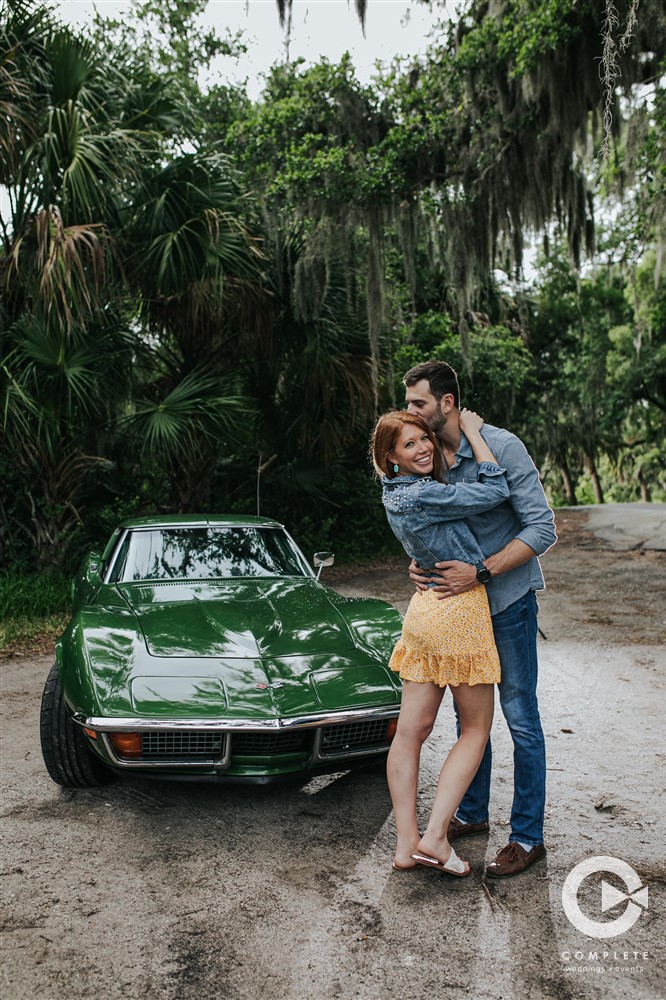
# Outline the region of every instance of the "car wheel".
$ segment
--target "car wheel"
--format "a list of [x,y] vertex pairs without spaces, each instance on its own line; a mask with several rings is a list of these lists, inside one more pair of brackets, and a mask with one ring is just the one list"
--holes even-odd
[[115,780],[115,775],[87,746],[83,735],[72,720],[64,700],[57,664],[54,664],[48,676],[42,697],[40,719],[40,735],[42,754],[49,775],[59,785],[76,788],[101,786]]

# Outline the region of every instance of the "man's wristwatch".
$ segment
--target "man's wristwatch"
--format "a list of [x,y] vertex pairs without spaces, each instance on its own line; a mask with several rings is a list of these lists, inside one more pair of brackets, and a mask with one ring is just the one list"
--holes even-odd
[[486,584],[492,579],[492,573],[484,564],[482,560],[475,563],[476,573],[476,578],[479,583]]

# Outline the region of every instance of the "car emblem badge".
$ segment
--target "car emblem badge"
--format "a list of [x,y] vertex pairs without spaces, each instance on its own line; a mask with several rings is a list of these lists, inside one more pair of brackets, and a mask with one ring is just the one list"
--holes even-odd
[[271,684],[261,682],[256,684],[256,688],[260,690],[272,689],[275,690],[279,689],[284,685],[280,682],[275,682]]

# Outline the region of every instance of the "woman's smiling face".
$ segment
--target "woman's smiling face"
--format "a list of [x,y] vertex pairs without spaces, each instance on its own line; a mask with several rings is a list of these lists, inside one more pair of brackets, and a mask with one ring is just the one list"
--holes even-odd
[[426,475],[432,473],[434,447],[427,433],[417,426],[412,424],[404,424],[394,448],[388,455],[390,463],[399,465],[398,475]]

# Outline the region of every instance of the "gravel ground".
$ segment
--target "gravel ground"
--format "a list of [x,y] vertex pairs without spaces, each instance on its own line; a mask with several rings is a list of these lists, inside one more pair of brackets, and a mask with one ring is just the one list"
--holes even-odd
[[[666,552],[634,545],[618,552],[612,539],[590,531],[590,510],[558,514],[559,544],[543,559],[548,588],[540,598],[540,624],[547,638],[540,641],[540,700],[548,751],[549,802],[546,820],[547,860],[516,879],[485,884],[483,867],[506,841],[512,781],[510,740],[499,711],[493,729],[495,761],[490,834],[463,843],[475,874],[470,880],[452,880],[426,870],[398,874],[389,867],[394,833],[384,776],[376,769],[274,788],[197,785],[130,779],[104,789],[72,792],[55,787],[44,770],[38,742],[39,701],[52,656],[13,658],[2,665],[2,993],[7,1000],[57,1000],[79,997],[240,1000],[382,1000],[393,995],[415,1000],[538,1000],[575,998],[650,1000],[666,997],[666,976],[663,950],[666,868],[663,717],[666,704]],[[649,906],[625,935],[603,941],[583,935],[563,915],[562,882],[576,864],[601,854],[631,863],[649,889]],[[402,559],[358,569],[332,568],[323,580],[345,594],[383,596],[404,611],[411,592]],[[420,805],[426,815],[440,763],[454,736],[448,693],[435,731],[424,750]],[[600,917],[600,876],[591,876],[580,895],[581,909],[595,920],[623,913],[621,906]],[[615,876],[603,876],[608,883],[624,889]]]

